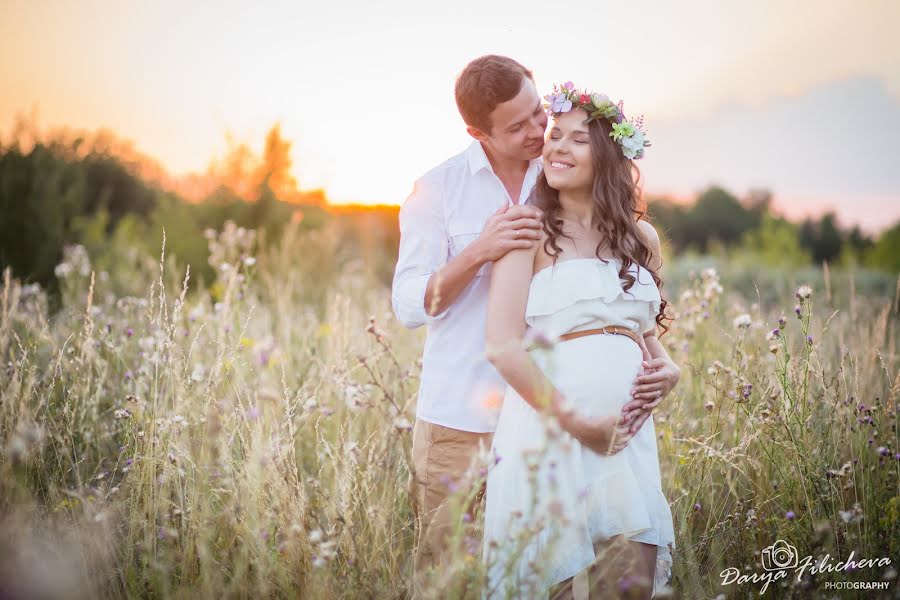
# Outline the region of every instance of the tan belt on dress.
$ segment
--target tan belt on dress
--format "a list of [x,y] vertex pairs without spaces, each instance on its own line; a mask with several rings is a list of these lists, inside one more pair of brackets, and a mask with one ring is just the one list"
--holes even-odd
[[613,334],[624,335],[630,338],[641,347],[643,347],[639,338],[632,330],[626,327],[614,325],[609,325],[601,328],[590,329],[567,333],[559,336],[559,341],[565,341],[588,335],[603,334]]

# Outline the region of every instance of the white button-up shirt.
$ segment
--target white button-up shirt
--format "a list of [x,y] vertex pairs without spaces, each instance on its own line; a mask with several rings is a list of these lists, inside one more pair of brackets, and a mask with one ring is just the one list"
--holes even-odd
[[[425,291],[429,277],[480,235],[488,218],[502,206],[512,201],[504,185],[494,172],[481,144],[476,140],[465,150],[429,171],[416,181],[413,191],[399,210],[400,240],[399,254],[392,285],[392,307],[397,318],[409,329],[428,324],[416,413],[417,418],[451,428],[473,432],[494,431],[507,383],[485,356],[486,313],[492,261],[486,262],[452,304],[438,315],[430,316],[425,313]],[[524,204],[542,168],[542,160],[538,157],[530,161],[516,204]]]

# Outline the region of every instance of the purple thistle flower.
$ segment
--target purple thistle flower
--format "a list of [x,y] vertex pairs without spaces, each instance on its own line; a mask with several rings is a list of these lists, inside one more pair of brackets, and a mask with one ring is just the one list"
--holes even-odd
[[813,344],[813,337],[810,335],[808,335],[806,339],[808,344],[811,345]]
[[125,332],[127,337],[132,337],[134,333],[134,331],[131,327],[127,327]]
[[785,515],[787,520],[791,521],[795,519],[795,515],[794,511],[790,510]]

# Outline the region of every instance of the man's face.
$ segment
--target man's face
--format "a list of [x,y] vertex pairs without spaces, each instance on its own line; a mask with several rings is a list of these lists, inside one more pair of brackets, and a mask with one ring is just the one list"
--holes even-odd
[[523,77],[523,84],[518,94],[508,101],[498,105],[490,115],[492,127],[491,132],[487,133],[470,126],[468,130],[470,134],[492,150],[495,154],[511,160],[530,160],[541,155],[544,142],[544,135],[548,121],[533,81]]

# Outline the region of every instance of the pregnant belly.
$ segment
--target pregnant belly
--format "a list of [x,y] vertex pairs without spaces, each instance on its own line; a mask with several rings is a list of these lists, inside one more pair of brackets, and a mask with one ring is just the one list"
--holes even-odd
[[642,353],[640,347],[630,338],[620,335],[599,334],[586,336],[558,343],[552,350],[535,350],[530,353],[544,373],[563,394],[585,415],[603,415],[618,414],[622,406],[629,401],[634,379],[641,370]]

